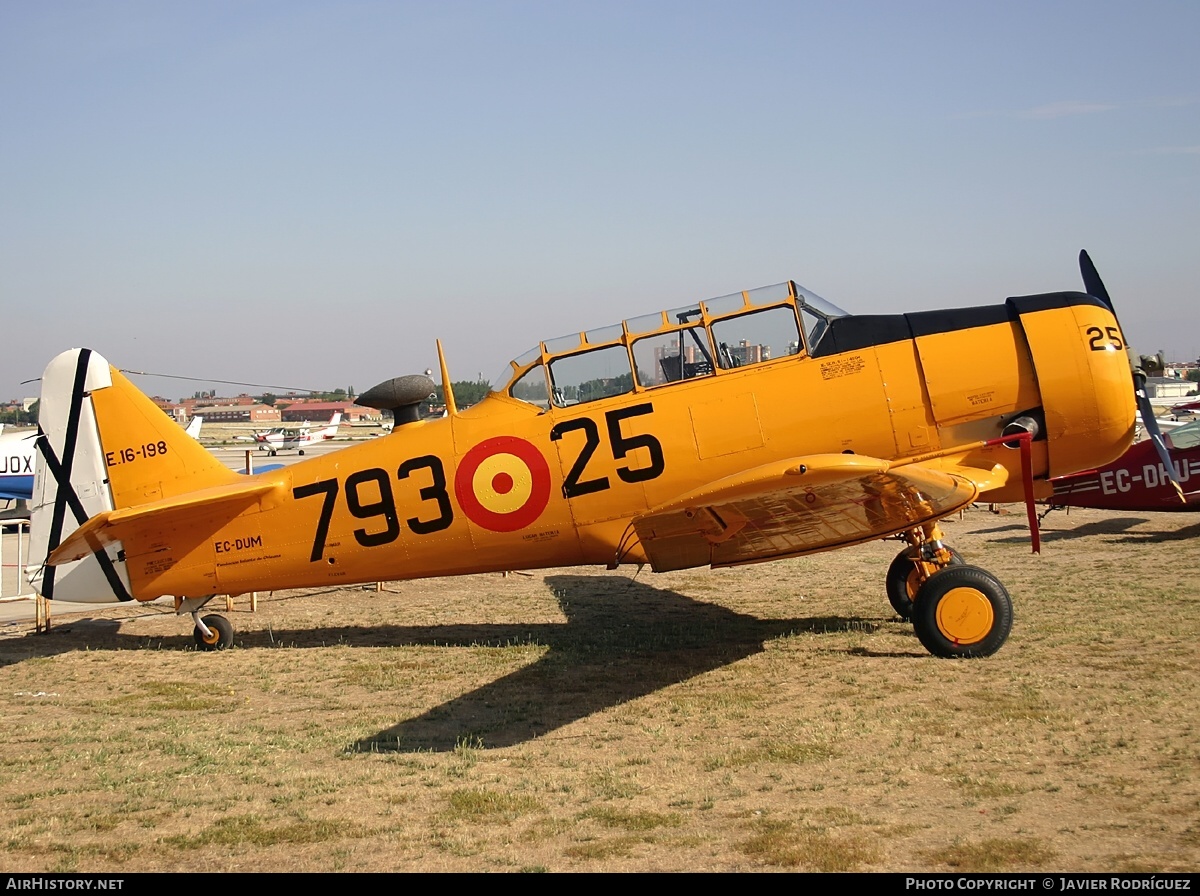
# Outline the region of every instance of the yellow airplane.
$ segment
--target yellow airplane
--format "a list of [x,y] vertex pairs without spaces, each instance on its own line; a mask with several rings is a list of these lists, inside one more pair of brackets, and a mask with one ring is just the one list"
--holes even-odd
[[429,376],[397,377],[363,394],[359,403],[394,411],[396,429],[385,437],[247,478],[226,468],[180,429],[101,356],[87,349],[68,350],[50,362],[43,379],[29,577],[45,598],[102,602],[175,597],[177,613],[191,613],[199,646],[223,649],[233,640],[228,620],[199,612],[214,595],[576,565],[649,564],[654,571],[737,565],[797,556],[895,536],[906,543],[884,578],[889,599],[931,653],[945,657],[990,656],[1005,642],[1012,624],[1012,600],[1000,581],[944,545],[938,520],[974,501],[1031,501],[1051,495],[1050,478],[1100,466],[1120,456],[1135,437],[1135,402],[1123,332],[1085,252],[1080,256],[1089,293],[1063,292],[1015,298],[990,306],[907,314],[852,316],[792,282],[704,301],[547,341],[514,360],[481,402],[458,410],[438,343],[447,417],[418,420],[417,407],[434,389]]

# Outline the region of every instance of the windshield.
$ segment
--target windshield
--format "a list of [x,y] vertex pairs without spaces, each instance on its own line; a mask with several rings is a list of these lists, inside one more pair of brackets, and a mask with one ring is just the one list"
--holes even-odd
[[813,292],[793,283],[797,296],[797,303],[801,304],[808,350],[813,351],[828,328],[830,321],[835,318],[848,316],[847,312]]

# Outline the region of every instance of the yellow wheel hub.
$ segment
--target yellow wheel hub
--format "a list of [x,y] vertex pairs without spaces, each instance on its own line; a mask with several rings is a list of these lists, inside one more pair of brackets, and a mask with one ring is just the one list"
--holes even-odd
[[940,568],[931,564],[922,564],[922,570],[914,566],[907,578],[906,583],[908,595],[910,600],[915,601],[921,587],[929,577],[940,570]]
[[917,598],[917,593],[923,581],[915,568],[909,574],[906,581],[906,587],[908,596],[911,602]]
[[209,629],[209,634],[206,636],[202,635],[202,639],[206,644],[213,645],[217,644],[220,639],[220,634],[215,628],[210,626]]
[[958,587],[947,592],[938,603],[936,610],[936,620],[938,628],[945,637],[956,644],[974,644],[986,638],[994,624],[994,612],[988,597],[978,589],[966,587]]

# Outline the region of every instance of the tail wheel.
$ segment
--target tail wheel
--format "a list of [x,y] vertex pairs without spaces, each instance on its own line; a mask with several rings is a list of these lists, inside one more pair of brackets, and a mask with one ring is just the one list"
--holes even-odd
[[996,652],[1006,641],[1011,630],[1013,615],[1012,601],[1004,586],[991,574],[977,567],[965,565],[951,565],[935,573],[919,588],[914,605],[913,621],[915,633],[923,645],[935,656],[946,658],[988,656]]
[[193,634],[195,642],[200,649],[208,651],[227,649],[233,642],[233,629],[231,623],[224,617],[216,614],[203,617],[203,623],[208,629],[210,634],[206,636],[199,626],[195,628]]
[[[907,548],[896,556],[889,567],[885,579],[886,592],[890,603],[902,620],[910,620],[913,615],[913,603],[923,582],[919,571]],[[964,565],[965,561],[955,549],[949,548],[951,558],[947,567]]]

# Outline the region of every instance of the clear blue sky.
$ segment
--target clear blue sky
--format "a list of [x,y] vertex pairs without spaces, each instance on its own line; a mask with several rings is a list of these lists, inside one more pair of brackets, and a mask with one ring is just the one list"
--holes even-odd
[[[38,394],[34,379],[58,351],[86,344],[121,368],[308,388],[356,387],[435,366],[434,338],[443,339],[453,379],[493,378],[509,358],[546,339],[714,295],[793,279],[853,312],[894,312],[990,303],[1011,295],[1081,288],[1075,255],[1087,247],[1117,304],[1127,336],[1142,350],[1165,349],[1177,360],[1200,356],[1200,52],[1200,2],[634,2],[253,2],[0,2],[0,398]],[[178,398],[203,384],[137,380],[146,390]]]

